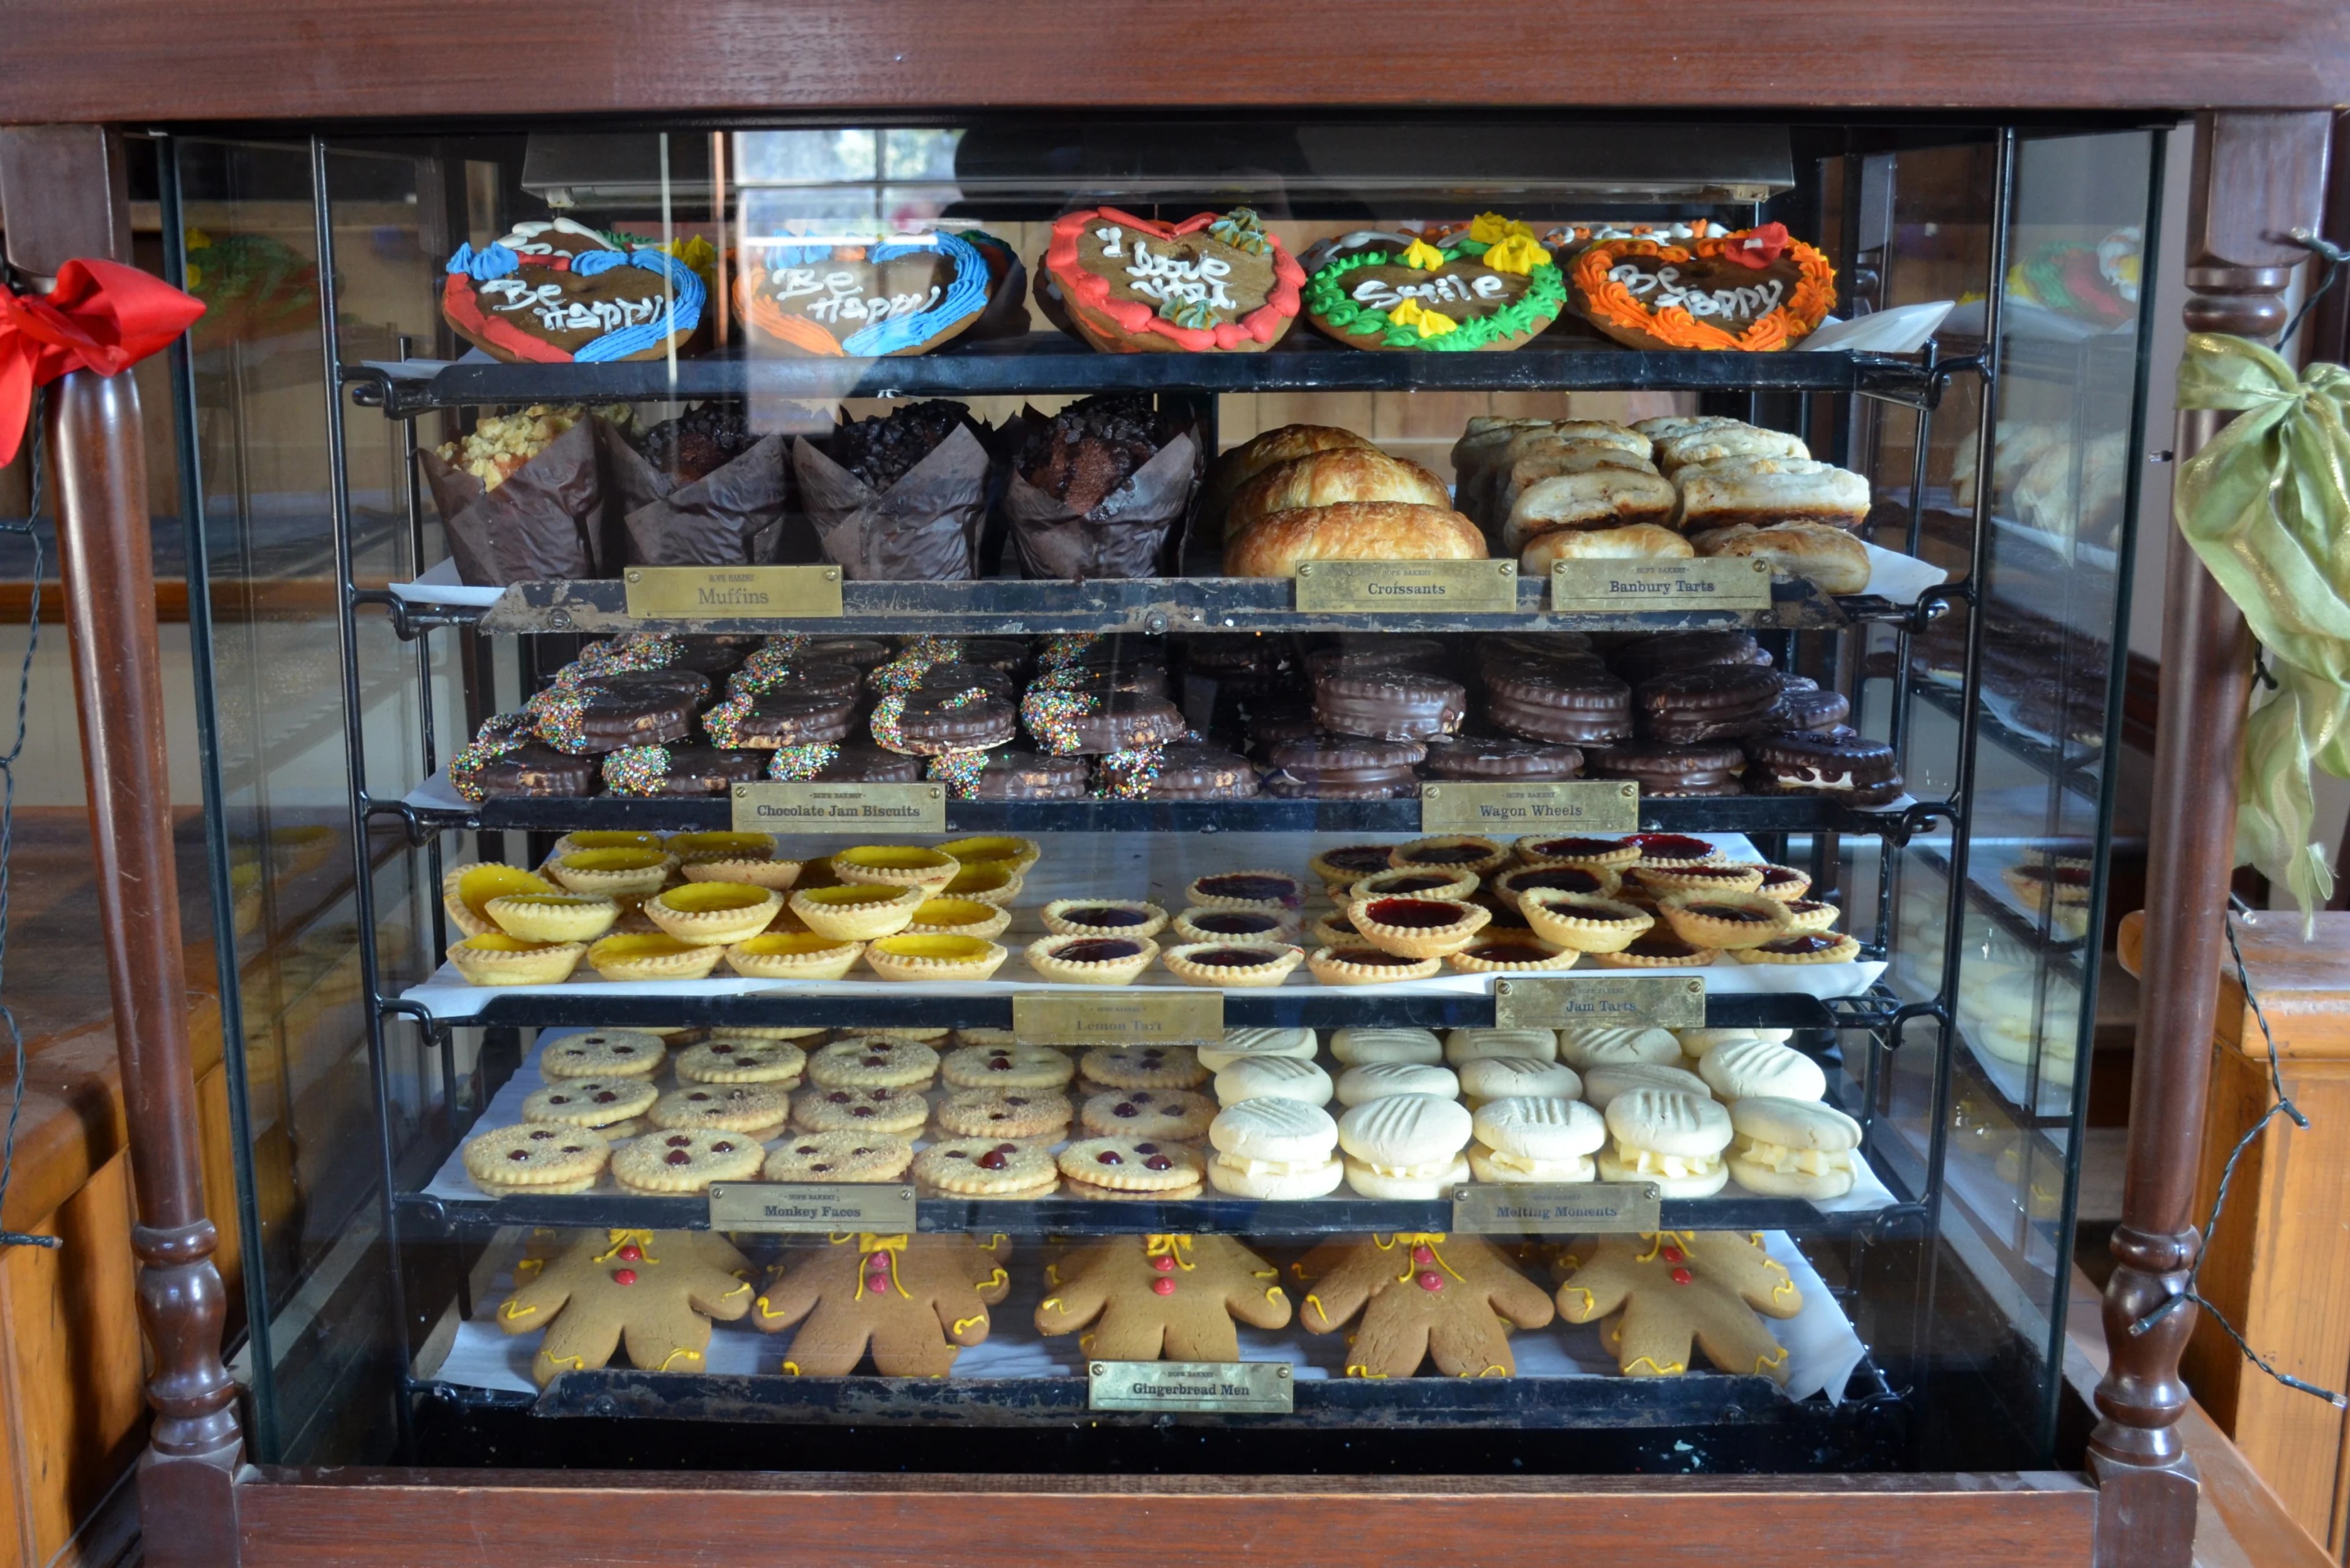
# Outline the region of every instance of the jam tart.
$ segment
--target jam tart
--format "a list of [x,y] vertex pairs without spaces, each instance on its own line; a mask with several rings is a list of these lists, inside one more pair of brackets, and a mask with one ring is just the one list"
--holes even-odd
[[1348,917],[1364,941],[1385,951],[1414,959],[1438,959],[1466,947],[1491,919],[1490,912],[1481,907],[1459,900],[1426,898],[1376,896],[1357,898],[1348,905]]
[[1281,985],[1305,956],[1296,946],[1269,941],[1224,940],[1176,945],[1162,951],[1161,962],[1169,971],[1189,985],[1223,988],[1263,988]]
[[1345,947],[1361,944],[1366,939],[1354,926],[1351,916],[1346,909],[1342,908],[1318,917],[1314,923],[1309,933],[1318,946]]
[[1643,867],[1668,868],[1718,862],[1726,858],[1721,850],[1709,841],[1688,835],[1669,833],[1641,833],[1628,836],[1624,840],[1638,848],[1641,854],[1638,864]]
[[1189,908],[1175,918],[1170,929],[1176,942],[1233,940],[1293,942],[1297,935],[1298,919],[1296,912],[1283,910]]
[[1072,898],[1053,900],[1043,908],[1040,919],[1051,934],[1114,937],[1131,940],[1155,937],[1169,924],[1168,913],[1156,905],[1138,900]]
[[1761,867],[1762,878],[1757,890],[1765,896],[1784,903],[1792,903],[1804,898],[1811,886],[1812,878],[1808,873],[1794,867],[1764,863]]
[[1414,958],[1357,942],[1349,946],[1318,948],[1306,961],[1316,981],[1326,985],[1352,986],[1380,984],[1432,978],[1442,971],[1442,960],[1436,957]]
[[1421,868],[1441,869],[1483,877],[1511,861],[1510,851],[1494,840],[1476,836],[1438,836],[1412,841],[1396,847],[1391,854],[1391,865],[1397,869]]
[[1790,916],[1790,932],[1794,933],[1814,933],[1833,930],[1842,912],[1838,907],[1821,901],[1799,898],[1785,903]]
[[1592,954],[1622,951],[1656,926],[1656,916],[1627,903],[1593,895],[1546,889],[1529,895],[1519,906],[1536,939]]
[[1615,897],[1623,884],[1623,877],[1614,869],[1561,865],[1519,866],[1495,875],[1491,888],[1501,900],[1523,908],[1523,898],[1530,890],[1542,889],[1567,892],[1607,898]]
[[1256,909],[1275,911],[1295,910],[1303,902],[1303,890],[1297,878],[1284,872],[1267,869],[1251,869],[1210,875],[1193,881],[1185,891],[1189,905],[1214,909]]
[[1515,932],[1492,933],[1490,929],[1482,932],[1466,948],[1448,955],[1445,961],[1454,971],[1466,973],[1509,973],[1555,971],[1573,968],[1583,956],[1578,950],[1552,943],[1540,938]]
[[1632,868],[1624,876],[1625,886],[1637,888],[1659,900],[1669,895],[1684,892],[1721,893],[1757,893],[1762,886],[1763,868],[1761,865],[1721,862],[1691,867],[1653,867],[1644,864]]
[[1479,889],[1479,875],[1461,869],[1436,867],[1414,867],[1389,869],[1357,879],[1336,901],[1345,905],[1373,897],[1420,897],[1442,899],[1467,899]]
[[1360,878],[1393,867],[1393,846],[1382,844],[1362,844],[1339,846],[1319,852],[1309,859],[1308,871],[1324,882],[1335,899]]
[[1734,959],[1742,963],[1797,965],[1850,962],[1859,956],[1859,944],[1852,936],[1831,931],[1785,933],[1770,941],[1734,952]]
[[1617,951],[1592,954],[1594,964],[1607,968],[1686,968],[1711,966],[1721,955],[1717,950],[1696,948],[1668,929],[1651,929]]
[[1722,951],[1758,947],[1787,935],[1790,918],[1784,904],[1758,893],[1733,893],[1706,889],[1666,894],[1659,900],[1659,915],[1675,934],[1694,946]]
[[1100,985],[1126,985],[1139,977],[1159,955],[1159,944],[1146,937],[1066,934],[1049,936],[1028,945],[1024,955],[1029,967],[1042,979],[1054,982]]
[[1626,837],[1544,835],[1523,836],[1513,842],[1512,851],[1519,862],[1531,866],[1565,865],[1619,871],[1642,859],[1640,845]]

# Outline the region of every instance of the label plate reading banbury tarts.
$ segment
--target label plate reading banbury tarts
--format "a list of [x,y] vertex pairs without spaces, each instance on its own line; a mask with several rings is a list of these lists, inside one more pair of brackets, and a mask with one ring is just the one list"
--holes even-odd
[[695,566],[626,568],[623,576],[627,616],[637,619],[681,620],[724,618],[837,618],[843,615],[842,572],[838,566]]
[[1424,784],[1420,794],[1420,833],[1472,835],[1558,833],[1615,836],[1638,831],[1638,785],[1632,782],[1602,780],[1466,783],[1451,781]]
[[1297,566],[1295,607],[1299,612],[1345,614],[1515,613],[1519,608],[1516,563],[1506,560],[1402,561],[1313,561]]
[[711,1230],[722,1232],[834,1233],[858,1231],[890,1234],[912,1232],[916,1228],[916,1191],[910,1183],[714,1183],[708,1190]]
[[1478,1235],[1553,1235],[1607,1232],[1654,1232],[1660,1229],[1660,1189],[1648,1182],[1586,1182],[1546,1184],[1469,1184],[1454,1189],[1451,1229],[1456,1232]]
[[1560,613],[1617,613],[1636,611],[1748,610],[1768,609],[1772,604],[1770,563],[1743,556],[1655,559],[1565,559],[1553,562],[1551,608]]
[[1013,999],[1013,1030],[1021,1044],[1065,1046],[1086,1045],[1218,1044],[1224,1039],[1223,994],[1217,991],[1152,988],[1089,993],[1078,991],[1017,992]]
[[1294,1409],[1295,1381],[1289,1363],[1263,1362],[1211,1363],[1095,1361],[1088,1364],[1088,1407],[1097,1410],[1208,1413],[1290,1414]]
[[883,831],[937,834],[946,832],[946,789],[939,784],[815,783],[775,783],[735,784],[732,793],[732,826],[735,831],[765,833]]
[[1675,1029],[1696,1028],[1705,1025],[1705,990],[1703,979],[1686,975],[1616,974],[1548,977],[1516,976],[1497,981],[1495,992],[1495,1027],[1562,1029],[1634,1025]]

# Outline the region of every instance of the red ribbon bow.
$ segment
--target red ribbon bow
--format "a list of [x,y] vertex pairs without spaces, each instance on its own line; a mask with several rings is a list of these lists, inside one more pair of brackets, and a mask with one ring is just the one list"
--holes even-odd
[[17,296],[0,288],[0,466],[15,459],[30,416],[35,390],[75,369],[88,369],[106,377],[115,375],[168,346],[205,311],[203,303],[136,268],[107,261],[77,258],[62,264],[54,291],[45,296]]
[[1776,261],[1790,243],[1790,234],[1783,223],[1772,223],[1730,237],[1721,250],[1723,259],[1746,267],[1759,270]]

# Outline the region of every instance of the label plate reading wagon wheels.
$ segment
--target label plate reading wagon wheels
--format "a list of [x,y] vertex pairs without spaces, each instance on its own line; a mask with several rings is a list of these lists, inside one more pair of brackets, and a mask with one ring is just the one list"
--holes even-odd
[[1600,780],[1466,783],[1455,781],[1423,784],[1419,800],[1421,834],[1538,834],[1545,831],[1601,836],[1631,834],[1639,829],[1638,787],[1637,783]]
[[1684,974],[1647,976],[1615,973],[1603,975],[1544,977],[1516,976],[1495,982],[1495,1025],[1500,1028],[1578,1028],[1632,1025],[1672,1029],[1698,1028],[1705,1025],[1705,987],[1703,979]]
[[1381,561],[1312,561],[1297,566],[1295,606],[1299,612],[1344,614],[1516,613],[1519,608],[1516,562],[1505,560]]

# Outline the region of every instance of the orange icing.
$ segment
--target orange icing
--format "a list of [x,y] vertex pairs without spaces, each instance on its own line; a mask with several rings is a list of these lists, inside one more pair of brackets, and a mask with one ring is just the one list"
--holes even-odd
[[1607,274],[1624,255],[1638,255],[1676,265],[1697,258],[1717,259],[1738,234],[1726,234],[1700,240],[1690,248],[1638,240],[1594,243],[1576,258],[1571,275],[1571,286],[1585,298],[1586,314],[1596,320],[1645,335],[1675,348],[1775,351],[1816,328],[1835,302],[1834,270],[1817,247],[1791,240],[1787,249],[1798,265],[1800,276],[1786,301],[1737,335],[1702,322],[1679,306],[1652,311]]

